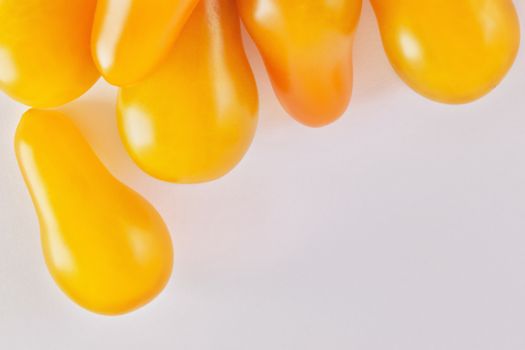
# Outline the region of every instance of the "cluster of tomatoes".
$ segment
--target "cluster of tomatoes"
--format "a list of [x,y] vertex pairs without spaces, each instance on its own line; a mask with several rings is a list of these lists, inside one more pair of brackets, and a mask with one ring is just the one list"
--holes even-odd
[[[148,302],[162,290],[171,275],[173,253],[169,232],[161,217],[151,204],[111,175],[67,116],[49,108],[58,107],[81,96],[102,76],[119,89],[117,114],[120,136],[128,152],[138,166],[153,177],[176,183],[195,183],[213,180],[226,174],[240,161],[249,147],[256,130],[258,109],[257,87],[243,48],[240,31],[241,20],[261,53],[278,99],[289,114],[305,125],[319,127],[333,122],[346,110],[351,97],[353,80],[352,54],[354,37],[362,6],[361,0],[0,0],[0,89],[16,100],[32,107],[21,119],[15,138],[16,155],[39,217],[45,259],[53,278],[66,294],[83,307],[98,313],[117,314],[128,312]],[[379,25],[385,50],[395,70],[408,85],[424,96],[445,103],[466,103],[483,96],[500,82],[512,65],[519,47],[520,33],[518,17],[512,0],[371,0]]]

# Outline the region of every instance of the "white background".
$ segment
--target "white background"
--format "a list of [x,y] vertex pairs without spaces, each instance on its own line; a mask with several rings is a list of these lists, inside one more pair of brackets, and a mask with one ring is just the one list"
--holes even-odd
[[[261,91],[260,127],[252,148],[239,166],[225,178],[209,184],[188,186],[162,183],[146,176],[129,160],[118,138],[114,114],[114,90],[102,82],[82,99],[66,107],[103,160],[116,176],[139,191],[157,207],[170,227],[176,251],[175,271],[167,288],[154,302],[135,312],[121,317],[102,317],[83,310],[66,298],[49,277],[41,255],[38,222],[15,161],[12,144],[14,131],[24,107],[0,96],[0,349],[167,349],[192,350],[435,350],[525,350],[525,54],[523,49],[507,79],[490,96],[466,106],[447,106],[427,101],[404,86],[393,72],[384,56],[371,9],[366,3],[355,46],[355,93],[349,110],[339,122],[322,129],[307,129],[286,116],[275,100],[258,56],[249,42],[248,47]],[[522,19],[525,23],[525,3],[516,0]]]

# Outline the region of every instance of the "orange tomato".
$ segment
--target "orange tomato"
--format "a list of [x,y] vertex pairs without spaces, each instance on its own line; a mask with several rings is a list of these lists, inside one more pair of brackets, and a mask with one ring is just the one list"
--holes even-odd
[[171,273],[173,254],[169,233],[160,215],[146,200],[113,177],[96,156],[79,131],[69,119],[60,113],[52,111],[30,110],[22,118],[16,132],[15,145],[17,159],[35,206],[40,224],[42,246],[46,263],[54,279],[64,292],[79,305],[94,312],[105,314],[119,314],[128,312],[147,303],[163,289]]
[[92,86],[100,76],[93,62],[90,47],[90,38],[95,10],[96,0],[22,0],[2,0],[0,4],[0,88],[12,98],[25,104],[37,107],[55,107],[66,103],[80,96]]
[[249,147],[256,129],[258,104],[256,84],[242,46],[239,21],[234,0],[201,0],[184,29],[166,61],[154,74],[136,85],[121,89],[118,104],[118,122],[121,136],[130,155],[141,168],[154,177],[171,182],[192,183],[207,181],[223,176],[239,162]]
[[261,52],[277,96],[286,110],[299,121],[313,127],[323,126],[337,119],[346,109],[351,98],[353,77],[352,60],[352,52],[353,40],[361,9],[361,0],[337,0],[333,1],[319,0],[237,0],[238,6],[245,26]]
[[403,80],[417,92],[433,100],[448,103],[466,103],[477,99],[489,92],[503,79],[515,59],[518,50],[520,38],[519,22],[512,0],[427,0],[423,1],[405,0],[372,0],[379,24],[385,50],[393,66]]
[[92,44],[95,61],[106,80],[115,85],[126,86],[138,82],[154,70],[169,52],[183,26],[199,0],[99,0],[98,2],[93,33]]

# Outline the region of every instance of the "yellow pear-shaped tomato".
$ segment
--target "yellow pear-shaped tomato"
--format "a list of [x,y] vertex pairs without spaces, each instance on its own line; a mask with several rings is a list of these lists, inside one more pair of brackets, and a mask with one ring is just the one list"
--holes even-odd
[[138,82],[150,73],[168,53],[173,43],[198,1],[197,0],[99,0],[98,2],[92,40],[92,45],[95,61],[106,80],[115,85],[124,86]]
[[353,40],[361,9],[361,0],[291,0],[287,1],[277,0],[237,0],[241,17],[247,29],[261,53],[277,96],[286,110],[299,121],[309,126],[316,127],[325,125],[337,119],[346,109],[351,97],[353,81],[352,54]]
[[380,28],[385,50],[393,66],[403,80],[417,92],[431,99],[446,103],[466,103],[477,99],[489,92],[501,81],[511,66],[516,56],[520,41],[519,22],[512,0],[427,0],[423,1],[405,0],[372,0]]
[[36,107],[55,107],[68,102],[80,96],[92,86],[100,76],[93,62],[90,47],[90,40],[96,0],[1,0],[0,5],[0,88],[17,101]]
[[15,140],[16,155],[26,183],[29,188],[40,222],[42,246],[46,263],[54,279],[64,292],[79,305],[94,312],[105,314],[121,314],[142,306],[156,296],[164,287],[171,273],[173,254],[169,233],[162,219],[154,208],[142,197],[114,178],[102,164],[73,123],[66,117],[57,112],[51,111],[30,110],[23,116],[17,129]]
[[155,73],[137,85],[121,89],[118,104],[118,122],[121,135],[127,150],[138,165],[150,175],[163,180],[182,183],[194,183],[212,180],[222,176],[234,167],[241,159],[250,145],[256,128],[258,103],[256,84],[242,46],[239,21],[234,0],[202,0],[194,11],[166,61]]

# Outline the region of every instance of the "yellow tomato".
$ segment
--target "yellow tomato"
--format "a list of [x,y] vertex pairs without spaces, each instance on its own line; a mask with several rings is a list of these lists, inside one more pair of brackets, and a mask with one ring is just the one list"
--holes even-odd
[[256,85],[242,46],[239,21],[234,0],[202,0],[196,8],[166,61],[154,74],[138,84],[121,90],[118,103],[118,121],[122,139],[131,156],[142,169],[151,175],[163,180],[182,183],[192,183],[212,180],[224,175],[238,163],[250,145],[256,128],[258,101]]
[[405,0],[372,0],[380,27],[385,50],[393,66],[404,81],[420,94],[437,101],[448,103],[466,103],[479,98],[493,89],[503,78],[511,66],[516,56],[520,39],[519,21],[512,0],[427,0],[423,1]]
[[353,77],[352,62],[352,52],[353,40],[361,9],[361,0],[292,0],[288,1],[276,0],[237,0],[241,16],[248,31],[255,42],[263,57],[276,93],[285,109],[300,122],[313,127],[323,126],[337,119],[346,109],[351,98]]
[[132,310],[148,302],[162,290],[171,274],[173,254],[169,233],[160,215],[146,200],[114,178],[102,164],[73,123],[66,117],[57,112],[50,111],[30,110],[23,116],[17,129],[15,140],[16,155],[26,183],[29,189],[40,221],[42,247],[47,265],[55,281],[68,296],[84,308],[103,314],[121,314]]
[[52,107],[64,104],[80,96],[92,86],[98,78],[99,74],[93,62],[90,49],[90,38],[96,3],[96,0],[2,0],[0,4],[0,88],[13,98],[25,104],[38,107]]
[[130,85],[139,81],[149,74],[161,61],[168,53],[176,38],[198,1],[199,0],[99,0],[96,13],[92,44],[95,61],[102,74],[110,83],[121,86]]

